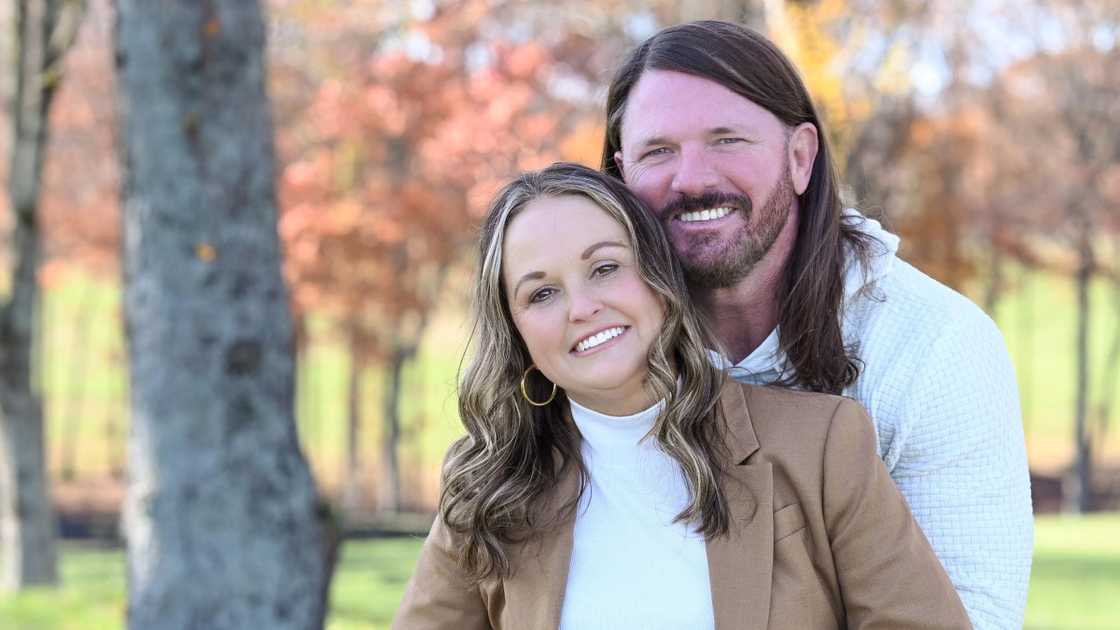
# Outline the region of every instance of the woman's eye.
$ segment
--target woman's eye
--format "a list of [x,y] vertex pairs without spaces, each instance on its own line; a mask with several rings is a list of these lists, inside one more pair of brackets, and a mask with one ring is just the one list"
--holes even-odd
[[592,275],[597,276],[603,276],[608,275],[618,269],[619,265],[614,263],[605,263],[594,268]]
[[548,299],[555,292],[553,289],[545,287],[534,292],[529,297],[529,303],[539,303]]

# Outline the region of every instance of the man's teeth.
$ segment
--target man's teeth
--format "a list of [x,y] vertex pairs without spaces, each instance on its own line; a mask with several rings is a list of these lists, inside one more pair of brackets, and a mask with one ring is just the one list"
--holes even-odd
[[576,347],[578,352],[584,352],[620,335],[624,332],[624,327],[615,327],[600,332],[578,343]]
[[685,222],[690,222],[707,221],[721,218],[731,213],[734,209],[727,207],[718,207],[720,208],[708,209],[691,212],[683,213],[678,216],[678,220]]

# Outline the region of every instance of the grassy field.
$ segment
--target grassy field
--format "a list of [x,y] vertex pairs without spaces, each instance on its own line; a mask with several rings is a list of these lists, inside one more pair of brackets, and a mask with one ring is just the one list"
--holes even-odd
[[[1110,630],[1116,628],[1120,613],[1120,535],[1120,513],[1083,517],[1042,517],[1037,520],[1035,554],[1025,628],[1033,630]],[[7,630],[115,630],[124,628],[124,586],[123,551],[69,545],[62,550],[63,587],[56,590],[38,590],[15,596],[0,596],[0,626]],[[346,542],[334,582],[328,630],[373,630],[387,628],[419,551],[420,541],[408,538]]]

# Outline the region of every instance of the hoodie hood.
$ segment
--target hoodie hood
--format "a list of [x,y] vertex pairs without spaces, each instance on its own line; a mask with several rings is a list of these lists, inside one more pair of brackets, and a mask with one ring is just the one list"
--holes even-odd
[[888,275],[893,267],[900,244],[900,238],[884,229],[879,221],[864,216],[853,208],[847,208],[843,214],[844,220],[851,221],[860,231],[873,239],[869,253],[868,265],[864,267],[857,259],[849,254],[844,280],[845,288],[845,305],[858,294]]

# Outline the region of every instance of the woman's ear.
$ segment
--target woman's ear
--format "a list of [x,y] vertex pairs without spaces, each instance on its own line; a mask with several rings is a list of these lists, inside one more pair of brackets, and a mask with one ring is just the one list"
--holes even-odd
[[807,189],[812,173],[813,166],[819,147],[818,132],[816,126],[806,121],[794,128],[790,135],[788,145],[789,170],[795,193],[800,196]]

